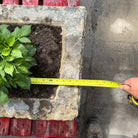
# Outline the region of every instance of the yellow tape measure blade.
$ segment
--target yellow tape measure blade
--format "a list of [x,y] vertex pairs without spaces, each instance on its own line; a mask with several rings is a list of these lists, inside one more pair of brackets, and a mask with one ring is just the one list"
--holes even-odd
[[31,80],[31,84],[47,85],[63,85],[78,86],[88,86],[101,87],[105,87],[120,88],[118,87],[122,84],[121,83],[109,81],[103,80],[93,80],[77,79],[64,79],[48,78],[30,78]]

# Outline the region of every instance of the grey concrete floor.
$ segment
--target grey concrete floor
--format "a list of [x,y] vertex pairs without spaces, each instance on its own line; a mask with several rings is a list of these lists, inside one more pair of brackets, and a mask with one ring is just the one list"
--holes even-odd
[[[88,14],[87,20],[84,56],[84,63],[83,78],[90,79],[100,79],[121,82],[128,78],[138,76],[138,0],[80,0],[80,5],[86,6]],[[82,96],[80,112],[80,125],[79,123],[77,138],[86,138],[86,132],[87,122],[91,117],[96,118],[101,122],[102,129],[105,133],[105,138],[138,138],[138,109],[134,107],[129,104],[127,98],[127,94],[122,91],[118,89],[106,88],[102,88],[86,87],[82,89]]]

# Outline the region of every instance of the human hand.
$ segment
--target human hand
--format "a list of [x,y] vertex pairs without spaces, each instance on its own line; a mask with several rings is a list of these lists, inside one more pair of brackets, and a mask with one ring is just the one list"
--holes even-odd
[[137,99],[138,99],[138,77],[134,77],[136,78],[131,78],[124,81],[122,85],[120,85],[119,89],[120,87],[120,89],[125,91],[133,96]]

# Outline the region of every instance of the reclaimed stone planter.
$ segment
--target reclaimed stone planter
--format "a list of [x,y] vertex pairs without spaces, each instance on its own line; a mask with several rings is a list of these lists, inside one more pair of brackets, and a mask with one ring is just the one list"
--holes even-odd
[[[70,8],[72,7],[57,7],[35,6],[20,6],[4,5],[0,5],[0,23],[7,23],[30,24],[45,24],[53,26],[61,26],[62,30],[62,54],[60,72],[60,78],[64,78],[77,79],[81,78],[83,51],[84,41],[83,43],[85,21],[86,17],[86,11],[84,7]],[[80,89],[77,87],[62,86],[58,86],[55,97],[54,98],[50,97],[49,99],[42,99],[32,98],[28,99],[22,98],[14,98],[9,99],[8,103],[4,105],[0,105],[0,117],[11,117],[22,118],[51,120],[71,120],[78,116],[78,105],[80,94]]]

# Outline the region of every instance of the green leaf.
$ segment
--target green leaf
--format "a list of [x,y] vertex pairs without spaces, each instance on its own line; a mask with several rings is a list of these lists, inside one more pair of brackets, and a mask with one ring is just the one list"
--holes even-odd
[[3,78],[5,76],[5,72],[2,70],[0,70],[0,74]]
[[21,29],[18,27],[15,28],[15,29],[11,34],[15,36],[16,38],[25,37],[23,36],[28,36],[31,32],[31,25],[25,25],[21,27]]
[[9,25],[3,24],[1,25],[0,26],[0,32],[2,32],[5,28],[6,30]]
[[10,54],[11,50],[10,48],[5,48],[2,52],[3,57],[4,56],[8,56]]
[[2,34],[0,32],[0,41],[1,43],[4,39]]
[[14,88],[18,88],[17,87],[15,80],[15,75],[14,78],[12,78],[9,76],[7,76],[8,82],[8,84],[12,85]]
[[10,34],[16,38],[20,37],[20,28],[18,27],[16,27],[12,33]]
[[4,104],[8,102],[8,96],[5,91],[0,90],[0,104]]
[[28,57],[28,61],[33,65],[31,66],[36,66],[37,64],[36,60],[32,57],[30,59],[30,62]]
[[7,82],[7,79],[4,77],[2,77],[3,82]]
[[30,90],[31,83],[30,78],[26,75],[27,76],[23,75],[25,76],[22,75],[18,81],[16,82],[18,85],[20,87],[24,89],[26,89]]
[[21,37],[23,38],[18,38],[19,41],[23,43],[31,43],[31,41],[26,37]]
[[22,53],[19,49],[15,48],[14,48],[11,53],[11,55],[15,58],[21,58],[22,57]]
[[8,75],[6,75],[6,79],[8,80],[8,84],[12,85],[13,81],[13,78]]
[[30,69],[32,66],[33,65],[29,62],[24,62],[23,65],[28,69]]
[[29,69],[30,69],[30,67],[38,65],[37,64],[37,63],[35,59],[31,57],[27,57],[25,60],[24,64],[23,65]]
[[34,58],[29,56],[27,57],[26,57],[25,61],[27,61],[32,62]]
[[14,45],[15,41],[15,36],[12,36],[8,37],[6,41],[9,46],[12,47]]
[[24,60],[25,59],[20,58],[19,59],[15,59],[14,61],[14,65],[18,66],[22,64]]
[[11,85],[15,88],[17,88],[17,86],[15,82],[12,82]]
[[9,83],[5,83],[5,86],[9,88],[11,88],[10,84]]
[[0,77],[0,85],[1,87],[4,83],[4,82],[1,76]]
[[8,63],[6,63],[4,70],[6,73],[12,76],[13,76],[14,68],[12,64]]
[[25,25],[21,27],[20,33],[20,37],[28,36],[31,32],[31,25]]
[[1,44],[0,45],[0,52],[4,51],[2,50],[6,48]]
[[21,73],[28,74],[29,73],[28,69],[24,66],[18,66],[17,68]]
[[27,45],[26,48],[28,51],[28,55],[30,56],[34,56],[34,55],[36,52],[36,48],[32,45]]
[[14,70],[14,78],[12,79],[15,79],[17,74],[20,73],[17,69],[17,67],[15,67]]
[[2,33],[3,36],[5,40],[10,36],[10,32],[7,28],[3,28]]
[[0,61],[0,103],[4,103],[8,101],[8,89],[6,88],[10,88],[12,86],[15,88],[17,88],[17,84],[21,88],[30,90],[31,82],[29,76],[29,74],[31,74],[28,69],[33,66],[36,65],[36,60],[32,57],[36,52],[36,50],[34,46],[31,42],[26,36],[28,36],[31,32],[31,25],[25,25],[20,28],[18,27],[16,27],[12,33],[7,29],[8,25],[0,25],[0,56],[1,54]]
[[3,91],[7,94],[8,94],[8,89],[4,86],[0,89]]
[[24,57],[26,55],[28,51],[24,45],[19,43],[15,45],[14,48],[16,48],[20,50],[22,53]]
[[4,59],[9,62],[10,62],[14,60],[15,58],[11,56],[9,56]]
[[4,60],[2,61],[0,61],[0,70],[1,70],[5,67],[5,63]]

